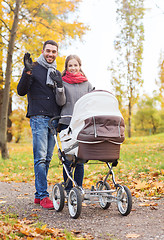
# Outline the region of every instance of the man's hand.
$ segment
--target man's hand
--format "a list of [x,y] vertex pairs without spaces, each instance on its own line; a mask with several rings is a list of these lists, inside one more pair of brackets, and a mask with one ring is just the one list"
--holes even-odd
[[29,72],[30,71],[31,73],[33,66],[32,58],[30,57],[30,53],[27,52],[26,54],[25,52],[24,59],[25,72]]
[[58,88],[62,88],[63,86],[61,73],[57,70],[56,72],[54,71],[50,72],[50,76],[52,80],[56,83],[57,87]]

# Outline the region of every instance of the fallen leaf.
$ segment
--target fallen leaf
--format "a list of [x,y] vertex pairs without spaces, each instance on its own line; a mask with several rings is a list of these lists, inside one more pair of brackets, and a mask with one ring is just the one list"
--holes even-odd
[[153,197],[148,196],[150,197],[145,197],[145,199],[152,200],[157,200],[162,199],[160,197],[152,196]]
[[87,206],[87,204],[82,202],[82,206],[85,206],[83,207]]
[[150,206],[150,209],[153,210],[158,210],[158,208],[154,206]]
[[137,182],[137,186],[136,184],[135,189],[139,190],[146,189],[150,186],[149,185],[146,181],[141,182],[140,180],[138,181]]
[[16,197],[19,199],[25,199],[30,197],[25,197],[24,195],[20,195]]
[[140,203],[139,206],[144,207],[150,206],[150,203]]
[[6,201],[0,201],[0,204],[2,204],[6,203]]
[[35,229],[36,233],[41,234],[45,233],[45,231],[39,228],[37,228]]
[[44,225],[40,228],[43,230],[45,230],[47,226],[47,224]]
[[29,230],[27,229],[21,228],[20,231],[21,233],[27,236],[29,235]]
[[73,230],[72,232],[77,235],[81,233],[81,231]]
[[151,201],[150,206],[158,206],[158,203],[154,202],[152,202]]
[[153,185],[156,189],[162,188],[160,189],[164,188],[164,184],[161,180],[161,182],[154,182]]
[[41,209],[32,209],[32,211],[41,211]]
[[154,177],[156,177],[160,174],[158,172],[154,172],[152,175]]
[[37,217],[39,216],[35,213],[34,213],[29,216],[33,217]]
[[11,191],[15,191],[20,192],[20,190],[18,189],[11,189]]
[[139,198],[140,197],[140,193],[138,192],[136,192],[135,195],[136,198]]
[[130,233],[126,235],[126,238],[137,238],[141,236],[138,234],[132,233]]

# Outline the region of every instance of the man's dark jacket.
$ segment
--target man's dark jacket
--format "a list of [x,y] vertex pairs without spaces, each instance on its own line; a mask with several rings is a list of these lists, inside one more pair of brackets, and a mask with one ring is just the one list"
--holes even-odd
[[39,115],[42,115],[51,117],[60,115],[60,106],[64,105],[65,104],[65,100],[64,89],[60,89],[60,90],[56,87],[50,87],[46,85],[47,73],[47,69],[37,63],[33,66],[32,75],[28,75],[27,73],[23,71],[22,75],[17,87],[17,91],[20,96],[23,96],[27,94],[28,100],[27,117]]

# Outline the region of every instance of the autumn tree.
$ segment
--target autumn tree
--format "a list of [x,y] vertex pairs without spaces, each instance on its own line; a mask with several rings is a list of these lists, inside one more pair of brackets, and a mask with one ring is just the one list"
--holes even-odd
[[12,126],[12,130],[15,142],[18,143],[22,140],[29,138],[31,138],[31,132],[29,126],[29,121],[26,117],[26,111],[19,107],[18,109],[14,109],[10,117],[13,123]]
[[144,8],[144,0],[115,0],[117,6],[117,22],[119,26],[119,32],[116,38],[114,47],[116,51],[116,57],[112,61],[112,65],[108,68],[111,70],[112,78],[112,86],[117,98],[119,99],[121,108],[126,107],[128,110],[128,136],[131,137],[131,125],[132,111],[133,107],[137,100],[139,95],[139,91],[143,83],[141,76],[142,71],[141,70],[143,55],[144,28],[143,26]]
[[157,83],[160,98],[161,106],[162,110],[164,110],[164,58],[162,53],[161,53],[159,65],[159,77],[156,81],[156,85]]
[[22,59],[25,51],[29,51],[34,58],[40,55],[43,43],[48,39],[53,39],[59,43],[59,49],[63,46],[67,46],[72,39],[81,38],[87,29],[82,23],[78,22],[76,13],[80,0],[51,0],[47,1],[39,0],[6,0],[0,2],[2,7],[1,10],[0,23],[2,27],[1,32],[2,41],[4,45],[3,55],[2,59],[5,66],[5,72],[3,82],[3,94],[0,118],[0,146],[3,159],[4,158],[8,158],[8,153],[6,140],[7,126],[7,116],[9,105],[9,99],[12,88],[12,84],[17,81],[17,78],[13,78],[19,73],[22,68]]
[[[3,84],[3,72],[2,68],[3,54],[3,43],[1,34],[2,30],[2,23],[0,20],[0,112],[1,110],[2,102],[2,98]],[[2,4],[0,4],[0,15],[2,15]]]
[[141,131],[147,133],[151,131],[152,135],[153,134],[157,133],[158,129],[162,126],[162,114],[160,114],[159,107],[159,97],[155,96],[153,97],[149,97],[149,96],[145,94],[139,101],[137,105],[137,111],[135,115],[134,116],[135,127],[136,131]]
[[1,109],[0,134],[0,144],[2,156],[3,158],[7,158],[9,157],[8,153],[7,144],[7,125],[9,101],[10,95],[9,96],[10,90],[10,85],[12,69],[12,59],[14,48],[14,46],[16,35],[19,19],[18,17],[21,0],[16,0],[16,2],[14,10],[14,16],[9,37],[8,50],[6,67],[5,78],[5,86],[3,92],[2,105]]

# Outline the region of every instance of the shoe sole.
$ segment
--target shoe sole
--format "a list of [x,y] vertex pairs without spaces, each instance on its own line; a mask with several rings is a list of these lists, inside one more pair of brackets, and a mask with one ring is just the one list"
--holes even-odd
[[40,205],[43,209],[52,210],[54,209],[54,207],[48,208],[46,208]]

